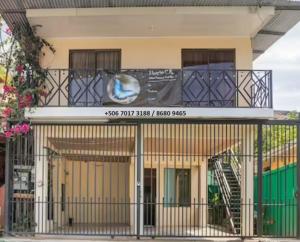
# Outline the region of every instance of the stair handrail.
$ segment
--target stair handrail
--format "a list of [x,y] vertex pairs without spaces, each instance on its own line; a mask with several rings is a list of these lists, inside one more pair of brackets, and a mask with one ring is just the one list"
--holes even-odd
[[230,204],[231,190],[231,189],[223,171],[221,163],[221,159],[219,158],[218,158],[215,163],[216,165],[216,176],[219,182],[220,187],[223,192],[223,194],[225,197],[226,203],[229,204]]
[[231,190],[221,165],[221,161],[223,161],[223,158],[218,157],[215,162],[215,170],[216,178],[219,184],[221,192],[222,193],[224,202],[226,207],[226,211],[229,217],[231,227],[234,233],[236,233],[236,231],[230,209],[230,204]]
[[237,157],[233,150],[231,149],[229,150],[230,160],[230,164],[234,173],[235,176],[239,185],[241,185],[241,164],[237,158]]

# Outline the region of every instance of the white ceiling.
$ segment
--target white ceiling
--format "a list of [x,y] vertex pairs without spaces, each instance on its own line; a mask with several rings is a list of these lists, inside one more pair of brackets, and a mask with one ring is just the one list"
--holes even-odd
[[25,12],[31,25],[43,25],[39,30],[38,34],[46,38],[75,37],[128,37],[167,36],[245,36],[254,37],[271,18],[274,14],[274,7],[264,7],[260,8],[256,7],[156,7],[152,8],[148,7],[146,8],[109,8],[77,9],[29,9]]

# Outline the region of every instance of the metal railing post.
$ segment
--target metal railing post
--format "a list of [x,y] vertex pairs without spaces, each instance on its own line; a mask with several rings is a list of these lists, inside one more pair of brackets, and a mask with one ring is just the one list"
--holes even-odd
[[262,124],[258,124],[258,138],[257,136],[258,142],[257,141],[258,148],[258,161],[257,168],[258,176],[257,174],[258,180],[258,192],[257,211],[257,234],[259,237],[262,236],[263,232],[263,220],[262,213],[263,209],[262,202],[262,196],[263,188],[262,190],[263,182],[263,149],[262,130]]
[[140,239],[140,235],[141,231],[140,232],[141,220],[140,218],[141,214],[141,173],[141,167],[142,169],[141,162],[142,162],[141,155],[141,125],[140,122],[137,126],[137,185],[136,183],[137,189],[137,205],[136,203],[137,209],[136,208],[137,214],[136,213],[137,224],[137,239]]
[[11,205],[10,200],[12,186],[11,181],[12,177],[10,155],[10,143],[9,139],[6,139],[5,158],[5,200],[4,198],[5,204],[5,212],[4,210],[5,216],[5,229],[4,227],[5,234],[9,234],[9,233],[11,230],[11,213],[10,215],[11,209],[10,210]]
[[271,69],[270,71],[270,76],[269,83],[270,81],[269,91],[270,99],[269,108],[273,108],[273,73]]

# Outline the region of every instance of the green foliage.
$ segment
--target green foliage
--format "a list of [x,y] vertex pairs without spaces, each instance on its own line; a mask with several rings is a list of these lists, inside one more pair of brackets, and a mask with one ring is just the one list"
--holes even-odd
[[[263,149],[263,154],[268,154],[266,153],[273,151],[271,150],[277,149],[284,148],[284,145],[290,144],[294,143],[297,137],[297,127],[292,125],[265,125],[263,126],[262,135],[262,140],[263,144],[262,151]],[[295,111],[288,113],[288,119],[291,120],[297,120],[298,118],[298,113]],[[257,138],[255,141],[255,148],[256,154],[258,153],[258,149]]]
[[37,26],[29,26],[21,28],[18,28],[14,29],[13,34],[15,39],[17,40],[20,47],[13,53],[14,56],[16,61],[15,66],[18,64],[24,64],[36,71],[38,71],[41,69],[39,63],[39,59],[41,55],[44,55],[43,50],[44,47],[48,47],[52,52],[56,52],[52,45],[48,43],[45,39],[42,38],[37,35],[36,34],[38,28],[42,26],[38,25],[35,25]]
[[292,111],[288,113],[288,119],[291,120],[295,120],[299,119],[299,113],[296,111]]
[[220,194],[218,193],[214,193],[211,201],[213,205],[217,205],[221,203],[221,201]]
[[296,126],[276,125],[278,126],[270,126],[264,127],[263,132],[263,153],[267,153],[275,149],[276,148],[280,148],[286,144],[290,143],[296,140],[296,134],[297,136],[296,130]]
[[[2,115],[6,121],[10,121],[15,124],[21,124],[27,121],[24,116],[25,112],[25,108],[30,108],[35,104],[39,94],[41,93],[38,87],[45,79],[46,72],[40,67],[39,60],[42,54],[44,55],[43,49],[48,48],[53,52],[55,52],[54,48],[45,40],[37,35],[36,34],[37,28],[41,26],[28,26],[24,27],[15,27],[10,35],[6,38],[1,40],[0,47],[2,47],[2,65],[5,69],[5,85],[2,100],[0,104],[3,109]],[[20,129],[13,128],[9,128],[7,124],[3,127],[6,137],[14,136],[17,131],[20,135]],[[9,81],[9,76],[12,76],[11,81]]]

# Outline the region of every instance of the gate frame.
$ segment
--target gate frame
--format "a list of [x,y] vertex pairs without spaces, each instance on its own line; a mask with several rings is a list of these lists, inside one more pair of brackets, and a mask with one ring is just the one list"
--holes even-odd
[[[141,199],[143,189],[142,186],[142,170],[143,166],[141,156],[142,156],[141,131],[141,126],[144,124],[162,124],[160,123],[169,124],[228,124],[239,125],[248,124],[257,125],[258,131],[257,135],[258,141],[258,213],[257,234],[252,236],[244,236],[240,235],[235,237],[247,238],[263,237],[262,222],[262,191],[263,187],[262,180],[263,171],[262,130],[262,125],[292,125],[296,126],[296,131],[297,143],[296,145],[297,149],[296,153],[297,171],[297,189],[296,194],[297,208],[297,214],[296,227],[297,229],[295,238],[300,239],[300,114],[298,120],[259,120],[255,119],[251,120],[240,120],[236,119],[232,120],[225,120],[219,119],[209,120],[163,119],[141,119],[119,120],[111,120],[104,125],[117,124],[123,125],[121,123],[136,125],[137,129],[137,168],[136,187],[137,203],[135,219],[137,220],[136,227],[136,238],[139,239],[143,236],[141,228],[143,228],[142,217],[143,216]],[[11,235],[11,226],[12,218],[10,206],[11,206],[10,200],[12,193],[12,167],[10,163],[11,154],[10,153],[10,141],[6,139],[5,174],[5,231],[4,229],[6,235]],[[59,123],[53,122],[33,122],[33,124],[40,125],[56,124],[57,125],[88,125],[91,123],[80,123],[76,122],[63,122]],[[103,125],[103,122],[93,122],[94,125]],[[171,238],[177,236],[169,236]]]
[[297,203],[297,238],[300,239],[300,195],[299,191],[300,187],[300,113],[299,116],[297,124],[297,160],[297,189],[296,193]]

